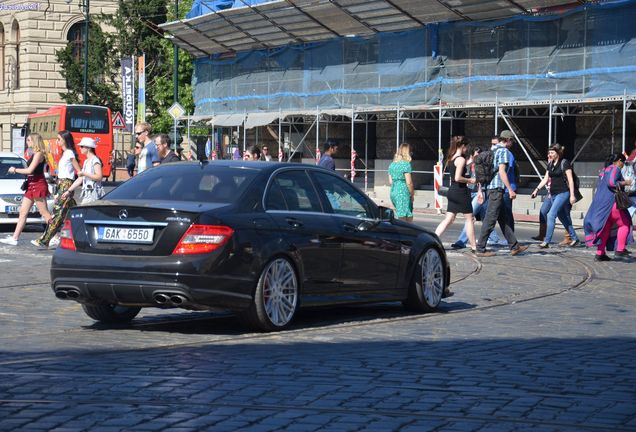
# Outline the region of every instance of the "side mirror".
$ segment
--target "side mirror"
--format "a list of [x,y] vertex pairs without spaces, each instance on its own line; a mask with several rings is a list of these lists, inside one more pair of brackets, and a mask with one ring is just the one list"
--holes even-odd
[[382,207],[379,207],[380,213],[380,219],[381,221],[392,222],[394,219],[394,214],[393,210],[385,207],[380,206]]

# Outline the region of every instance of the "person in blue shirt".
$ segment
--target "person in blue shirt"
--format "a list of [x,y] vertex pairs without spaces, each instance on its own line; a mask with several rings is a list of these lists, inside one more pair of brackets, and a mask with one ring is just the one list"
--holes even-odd
[[510,130],[503,130],[500,135],[498,144],[493,148],[494,156],[494,168],[496,173],[493,178],[486,187],[488,194],[488,204],[485,217],[483,221],[479,240],[477,246],[477,256],[490,256],[486,250],[486,245],[489,235],[498,223],[508,243],[512,255],[516,255],[526,250],[528,246],[519,244],[512,228],[512,222],[509,218],[505,206],[503,195],[506,189],[511,201],[516,198],[516,193],[510,183],[507,172],[510,165],[510,156],[511,152],[507,148],[511,146],[514,135]]
[[323,145],[323,153],[319,162],[318,165],[324,168],[336,171],[335,162],[333,157],[337,151],[338,147],[337,143],[331,140],[327,140]]
[[150,135],[152,130],[151,124],[142,121],[135,126],[136,141],[144,146],[140,152],[137,164],[137,168],[138,174],[146,170],[147,169],[160,164],[160,157],[155,143]]

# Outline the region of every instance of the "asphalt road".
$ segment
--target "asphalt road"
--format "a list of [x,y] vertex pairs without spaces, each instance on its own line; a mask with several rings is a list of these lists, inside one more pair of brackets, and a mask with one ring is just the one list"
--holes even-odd
[[[541,250],[533,245],[527,253],[513,258],[502,248],[494,258],[477,259],[467,253],[450,252],[454,296],[444,301],[439,313],[420,315],[406,313],[399,303],[303,311],[291,330],[275,334],[247,333],[231,315],[171,310],[144,310],[130,326],[108,327],[93,324],[76,303],[54,299],[48,273],[51,251],[38,251],[27,242],[38,234],[27,231],[18,247],[0,246],[0,291],[3,301],[0,314],[0,431],[197,431],[201,430],[310,431],[402,430],[407,431],[636,431],[636,267],[633,260],[597,264],[586,248]],[[536,225],[517,224],[517,233],[523,241],[535,234]],[[440,217],[420,216],[417,222],[434,229]],[[457,223],[442,239],[450,244],[461,228]]]

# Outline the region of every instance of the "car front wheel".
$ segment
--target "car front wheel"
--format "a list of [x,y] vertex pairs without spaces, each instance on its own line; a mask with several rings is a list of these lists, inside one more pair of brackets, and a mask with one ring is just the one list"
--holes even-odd
[[285,258],[279,257],[269,262],[264,268],[258,280],[253,302],[249,309],[241,314],[243,321],[250,327],[262,331],[279,331],[287,327],[293,319],[298,308],[299,292],[299,286],[297,276],[293,265]]
[[441,255],[437,249],[431,247],[424,252],[419,259],[413,280],[409,288],[408,297],[405,303],[406,307],[417,312],[430,312],[435,310],[439,304],[442,298],[445,286],[445,279],[444,264]]
[[91,318],[97,321],[110,324],[121,323],[125,323],[129,322],[137,316],[141,309],[140,307],[131,307],[115,305],[89,305],[83,304],[82,307],[87,315]]

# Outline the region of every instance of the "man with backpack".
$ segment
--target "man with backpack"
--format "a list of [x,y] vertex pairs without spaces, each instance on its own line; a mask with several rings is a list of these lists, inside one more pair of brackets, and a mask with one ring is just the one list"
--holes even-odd
[[509,217],[504,200],[504,193],[507,193],[511,201],[516,198],[516,193],[511,184],[508,174],[508,168],[511,164],[511,154],[508,149],[513,143],[514,134],[508,130],[503,130],[499,136],[499,142],[490,150],[482,153],[475,159],[475,168],[477,180],[488,192],[488,204],[477,246],[477,256],[492,256],[486,250],[487,240],[498,221],[501,230],[508,243],[512,255],[516,255],[526,250],[528,246],[519,244],[512,228],[513,221]]

